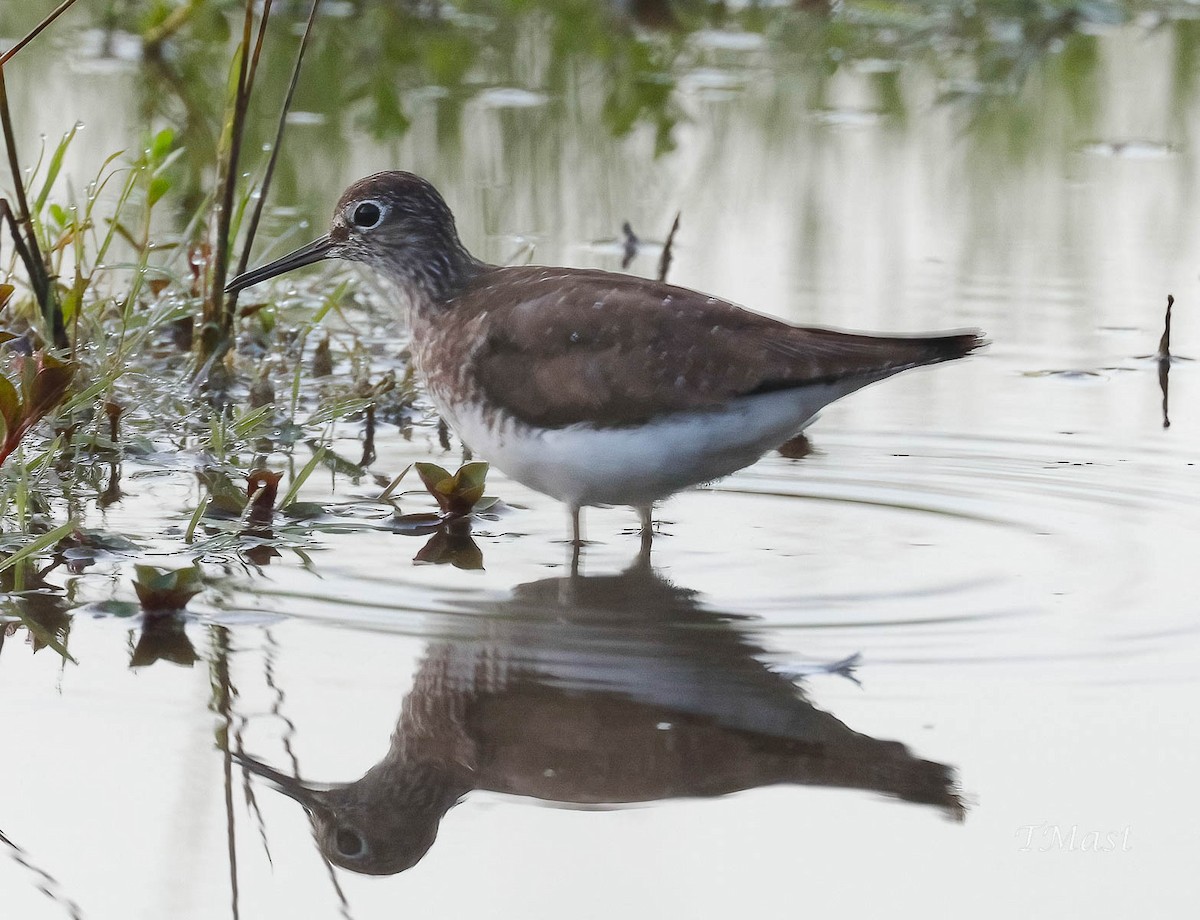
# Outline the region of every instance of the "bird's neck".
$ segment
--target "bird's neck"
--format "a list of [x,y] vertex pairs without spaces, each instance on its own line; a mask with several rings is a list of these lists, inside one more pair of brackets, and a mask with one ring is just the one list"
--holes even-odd
[[458,294],[486,265],[468,252],[455,235],[432,245],[425,243],[412,245],[407,259],[387,263],[381,266],[383,273],[405,296],[412,308],[419,313],[437,309]]

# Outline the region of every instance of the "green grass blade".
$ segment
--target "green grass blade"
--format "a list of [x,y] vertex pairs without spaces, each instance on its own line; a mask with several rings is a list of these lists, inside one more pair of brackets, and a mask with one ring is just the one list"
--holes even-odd
[[284,509],[294,502],[300,490],[309,477],[324,458],[326,451],[324,446],[315,451],[310,460],[293,479],[286,493],[279,504],[279,509]]
[[211,503],[211,498],[205,496],[198,504],[190,519],[184,536],[185,542],[189,545],[193,543],[198,526],[208,508]]
[[34,214],[41,214],[51,191],[52,187],[60,172],[64,158],[68,148],[75,137],[81,124],[76,123],[63,137],[52,155],[42,188],[35,201],[34,208]]
[[76,529],[76,522],[72,520],[42,535],[13,554],[0,561],[0,572],[6,571],[33,556],[56,544]]

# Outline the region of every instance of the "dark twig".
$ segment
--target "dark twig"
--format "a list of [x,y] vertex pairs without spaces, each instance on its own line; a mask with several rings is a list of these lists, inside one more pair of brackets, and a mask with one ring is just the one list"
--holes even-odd
[[32,257],[20,232],[20,227],[6,199],[0,199],[0,223],[8,223],[17,255],[22,264],[28,266]]
[[254,50],[250,57],[248,70],[245,76],[244,86],[239,87],[247,102],[255,80],[270,13],[272,0],[264,0],[262,15],[255,38]]
[[1174,299],[1173,295],[1168,294],[1167,301],[1167,307],[1164,322],[1164,330],[1160,340],[1156,357],[1161,360],[1170,358],[1170,338],[1173,304],[1174,306]]
[[[285,727],[282,738],[282,744],[290,762],[292,775],[299,781],[301,776],[300,764],[292,742],[296,734],[296,727],[292,719],[283,713],[283,707],[285,696],[283,689],[275,682],[275,659],[279,646],[270,629],[265,629],[266,653],[264,657],[264,678],[267,687],[273,691],[274,697],[271,707],[271,714],[282,721]],[[326,869],[339,904],[339,911],[342,917],[350,920],[351,916],[348,901],[339,883],[333,866],[322,852],[321,859]]]
[[[273,177],[282,143],[287,117],[291,107],[305,53],[309,42],[311,32],[321,0],[313,0],[310,12],[297,54],[290,81],[280,114],[274,141],[257,199],[248,226],[245,240],[237,268],[237,274],[245,273],[249,263],[249,258]],[[234,315],[239,291],[234,291],[229,297],[226,306],[227,315]]]
[[1169,376],[1171,364],[1170,359],[1160,359],[1158,363],[1158,376],[1160,388],[1162,396],[1162,426],[1165,430],[1171,426],[1169,415]]
[[205,316],[206,325],[220,330],[219,335],[210,334],[203,337],[206,359],[226,348],[233,323],[233,312],[224,309],[224,289],[229,265],[230,237],[241,150],[253,76],[257,66],[257,57],[261,50],[264,31],[270,14],[271,0],[265,0],[258,35],[252,51],[253,23],[253,1],[246,0],[238,78],[230,127],[230,140],[221,171],[221,185],[218,195],[217,225],[214,249],[212,284],[206,305]]
[[176,7],[156,26],[152,27],[144,32],[142,38],[146,58],[161,59],[161,47],[163,43],[178,32],[187,22],[204,0],[189,0],[185,4]]
[[1159,383],[1162,395],[1162,426],[1165,430],[1171,426],[1168,409],[1169,395],[1169,376],[1171,364],[1170,339],[1172,312],[1174,301],[1173,295],[1168,295],[1167,302],[1167,308],[1164,321],[1164,330],[1157,350],[1158,373]]
[[27,852],[0,831],[0,843],[10,848],[12,857],[14,861],[38,878],[38,889],[49,898],[62,905],[73,920],[83,920],[83,913],[78,904],[63,893],[61,884],[45,870],[35,865],[30,858]]
[[[12,126],[12,116],[8,109],[8,93],[4,78],[4,65],[75,4],[76,0],[63,0],[9,50],[0,56],[0,119],[4,124],[4,134],[9,166],[12,170],[13,192],[17,197],[17,216],[6,208],[8,219],[14,224],[13,238],[17,243],[17,253],[29,276],[30,286],[52,333],[56,349],[68,346],[66,328],[62,322],[62,308],[55,293],[47,264],[38,245],[28,203],[25,199],[25,186],[20,175],[20,165],[17,159],[16,133]],[[23,227],[25,232],[24,246],[18,238],[16,226]]]
[[365,408],[365,423],[363,441],[363,453],[358,465],[364,468],[372,464],[376,458],[375,438],[376,428],[376,408],[374,402]]
[[344,920],[352,920],[349,903],[343,890],[338,880],[332,864],[328,858],[321,852],[321,859],[325,866],[332,886],[339,903],[339,912]]
[[663,248],[658,267],[658,280],[665,283],[668,272],[673,259],[673,244],[680,222],[681,212],[677,212]]
[[622,233],[624,234],[623,255],[621,266],[623,270],[627,270],[630,265],[637,254],[640,244],[640,240],[633,230],[630,223],[627,221],[622,224]]
[[228,632],[224,627],[212,626],[210,632],[213,656],[210,668],[211,689],[213,698],[211,706],[222,719],[218,729],[218,746],[221,751],[224,786],[224,799],[227,828],[227,848],[230,872],[232,920],[239,920],[240,906],[233,797],[232,754],[230,743],[233,732],[233,698],[237,694],[231,680],[229,663],[230,647]]
[[[273,867],[273,860],[266,831],[265,820],[250,780],[250,772],[242,765],[242,791],[247,807],[254,819],[268,864]],[[239,758],[244,754],[244,732],[249,720],[245,715],[239,714],[233,736]],[[252,497],[251,502],[257,500]]]
[[74,4],[77,0],[63,0],[63,2],[44,18],[26,35],[0,56],[0,68],[35,38],[57,18]]
[[[16,147],[15,136],[8,101],[3,65],[0,65],[0,125],[3,131],[7,156],[12,174],[17,207],[16,214],[9,214],[9,218],[24,231],[24,253],[22,257],[35,297],[45,316],[53,335],[56,347],[66,347],[67,343],[60,307],[55,296],[49,273],[34,232]],[[23,248],[18,245],[18,253]]]

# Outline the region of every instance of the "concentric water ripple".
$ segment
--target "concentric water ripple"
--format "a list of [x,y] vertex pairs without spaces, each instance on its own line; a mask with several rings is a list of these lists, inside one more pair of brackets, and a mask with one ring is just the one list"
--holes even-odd
[[[662,506],[653,562],[661,579],[689,595],[688,603],[668,613],[672,628],[686,629],[696,611],[742,619],[739,628],[769,640],[772,660],[835,659],[861,652],[864,668],[1005,665],[1004,673],[1053,678],[1069,662],[1073,681],[1170,680],[1194,665],[1200,650],[1196,626],[1181,600],[1179,579],[1200,523],[1187,446],[1116,444],[1096,436],[1068,435],[970,437],[880,430],[833,430],[814,434],[816,452],[797,462],[773,455],[718,484],[679,495]],[[477,630],[481,617],[504,622],[569,620],[572,600],[552,591],[531,602],[530,586],[568,583],[562,509],[495,474],[491,486],[519,506],[475,528],[486,569],[476,573],[406,563],[421,541],[384,531],[324,535],[315,570],[257,577],[225,598],[219,616],[229,621],[272,614],[316,620],[347,628],[435,639]],[[584,576],[610,577],[627,568],[637,548],[628,512],[617,509],[589,514],[594,540],[582,557]],[[635,596],[622,599],[590,642],[625,642],[621,626],[642,616]]]

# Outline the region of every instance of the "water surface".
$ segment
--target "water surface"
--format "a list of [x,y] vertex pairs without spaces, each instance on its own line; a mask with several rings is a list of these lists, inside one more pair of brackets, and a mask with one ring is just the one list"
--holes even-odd
[[[1190,579],[1200,535],[1195,459],[1200,443],[1196,365],[1172,364],[1167,428],[1155,352],[1168,292],[1177,298],[1172,343],[1181,359],[1195,353],[1195,24],[1148,9],[1077,10],[1071,22],[1020,20],[995,11],[964,23],[934,4],[891,13],[777,14],[660,32],[641,27],[602,49],[576,47],[555,15],[499,15],[417,33],[429,55],[413,64],[398,36],[351,77],[345,40],[317,48],[292,126],[263,257],[314,235],[343,185],[372,170],[402,166],[431,177],[454,208],[464,240],[479,256],[502,262],[532,244],[534,261],[619,269],[622,221],[653,243],[682,211],[670,279],[797,322],[893,332],[981,326],[993,344],[977,358],[896,378],[830,407],[809,431],[812,451],[799,460],[773,453],[746,471],[663,504],[650,569],[638,565],[634,516],[626,509],[591,510],[580,574],[571,577],[563,509],[492,472],[498,513],[431,548],[380,516],[372,476],[314,474],[302,497],[325,507],[319,529],[298,521],[275,527],[283,546],[213,539],[200,557],[209,585],[174,629],[128,614],[130,559],[186,562],[181,535],[201,496],[188,451],[124,458],[120,499],[84,522],[137,541],[140,552],[105,554],[77,574],[58,567],[21,612],[66,642],[69,663],[14,624],[0,649],[2,761],[10,784],[0,828],[15,847],[0,863],[6,915],[25,917],[428,916],[598,917],[832,911],[851,916],[1180,915],[1195,899],[1197,745],[1191,712],[1200,648]],[[163,74],[117,56],[59,66],[70,37],[21,62],[17,115],[30,140],[86,122],[65,169],[77,184],[146,128],[198,119],[179,101],[149,102]],[[415,459],[456,464],[421,411],[410,428],[381,424],[371,472],[385,482]],[[354,276],[375,309],[332,324],[339,356],[359,337],[381,361],[402,362],[403,328],[367,278]],[[320,801],[317,839],[302,807],[228,754],[277,779],[353,785]],[[406,127],[377,99],[341,99],[365,75],[395,90]],[[338,847],[371,849],[358,868],[407,870],[379,879],[327,865]],[[332,450],[358,458],[362,423],[338,423]],[[419,552],[482,562],[483,569],[413,563]],[[653,276],[658,251],[650,244],[629,270]],[[55,87],[61,106],[38,106],[33,84]],[[307,292],[325,283],[318,272],[283,284]],[[400,496],[405,512],[430,507],[416,492]]]

